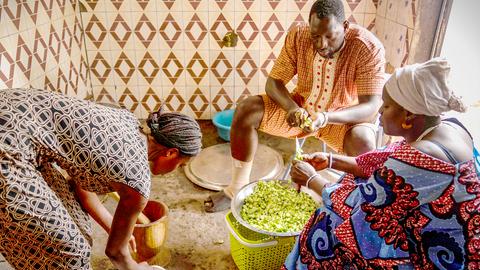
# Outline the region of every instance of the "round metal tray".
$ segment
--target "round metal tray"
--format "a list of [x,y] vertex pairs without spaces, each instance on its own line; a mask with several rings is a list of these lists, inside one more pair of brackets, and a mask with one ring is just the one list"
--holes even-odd
[[[185,173],[188,179],[199,186],[212,190],[219,191],[228,186],[232,175],[232,161],[229,142],[212,146],[205,148],[198,156],[191,158],[185,168]],[[259,144],[255,155],[250,179],[258,180],[259,179],[272,179],[280,176],[284,168],[283,158],[277,151],[263,144]]]
[[[245,186],[238,192],[234,198],[231,203],[231,211],[237,221],[244,226],[253,231],[267,235],[281,237],[288,237],[300,235],[301,231],[284,233],[279,233],[266,231],[258,228],[251,225],[242,218],[240,213],[244,203],[245,198],[253,193],[255,187],[259,181],[255,181]],[[312,196],[312,191],[307,190],[302,188],[300,192],[305,192],[313,197],[312,198],[318,202],[318,197]],[[288,185],[289,183],[288,181],[284,181],[285,185]],[[273,180],[259,180],[262,181],[275,181]],[[290,182],[291,186],[295,185]]]

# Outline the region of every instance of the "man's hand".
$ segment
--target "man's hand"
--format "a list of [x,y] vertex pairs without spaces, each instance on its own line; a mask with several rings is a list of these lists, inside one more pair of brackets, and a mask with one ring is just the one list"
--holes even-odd
[[298,107],[297,108],[289,110],[287,113],[287,123],[292,127],[300,127],[304,132],[309,133],[313,132],[314,131],[312,123],[314,123],[313,122],[308,113],[304,108]]

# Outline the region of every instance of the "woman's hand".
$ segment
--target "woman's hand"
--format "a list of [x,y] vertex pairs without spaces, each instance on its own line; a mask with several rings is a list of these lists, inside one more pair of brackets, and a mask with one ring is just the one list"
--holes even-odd
[[308,179],[317,173],[314,167],[308,163],[303,161],[294,160],[292,169],[290,173],[292,179],[296,184],[305,186]]
[[321,152],[318,152],[310,154],[305,154],[302,156],[304,161],[308,163],[315,168],[316,171],[319,171],[325,169],[329,167],[329,158],[327,153]]

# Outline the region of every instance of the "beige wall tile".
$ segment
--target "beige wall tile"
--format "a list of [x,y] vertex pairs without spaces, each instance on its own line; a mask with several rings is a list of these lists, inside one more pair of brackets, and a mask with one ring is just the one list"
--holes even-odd
[[225,110],[229,109],[233,109],[235,106],[235,90],[233,86],[215,86],[210,89],[211,101],[211,113],[212,117],[215,113]]
[[194,48],[198,50],[208,50],[210,45],[209,41],[210,37],[209,30],[210,26],[209,21],[209,12],[184,12],[183,17],[186,25],[184,29],[185,33],[185,42],[190,45],[193,45]]
[[396,21],[399,7],[399,4],[403,1],[395,0],[388,0],[388,3],[386,7],[386,18],[392,21]]
[[185,50],[185,62],[186,82],[185,82],[187,86],[204,85],[208,85],[210,82],[210,73],[208,72],[210,65],[210,51],[206,50],[197,50],[191,49],[193,50]]
[[385,18],[386,16],[387,8],[389,0],[378,0],[377,12],[375,13],[381,17]]
[[235,55],[234,51],[218,50],[209,50],[210,64],[209,68],[210,84],[212,86],[227,86],[232,87],[234,84],[234,73],[236,72],[234,64],[235,62]]
[[248,49],[249,50],[258,50],[259,46],[260,32],[261,28],[259,24],[261,15],[260,12],[235,12],[235,30],[239,37],[239,41],[237,45],[237,49],[242,50]]
[[[233,12],[227,12],[209,11],[209,25],[208,29],[209,33],[209,49],[212,50],[222,49],[225,50],[235,50],[235,48],[231,48],[223,47],[222,40],[227,33],[231,31],[236,31],[235,24],[235,17]],[[241,42],[240,40],[237,42]]]

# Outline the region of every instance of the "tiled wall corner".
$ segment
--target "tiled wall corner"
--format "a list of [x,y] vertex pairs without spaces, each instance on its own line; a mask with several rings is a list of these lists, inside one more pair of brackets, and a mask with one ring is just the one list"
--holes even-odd
[[61,92],[71,96],[76,96],[80,98],[85,98],[91,90],[86,60],[86,52],[84,44],[84,33],[81,22],[79,10],[79,5],[74,2],[68,1],[40,0],[42,1],[3,1],[0,5],[0,89],[21,87],[26,88],[38,88]]

